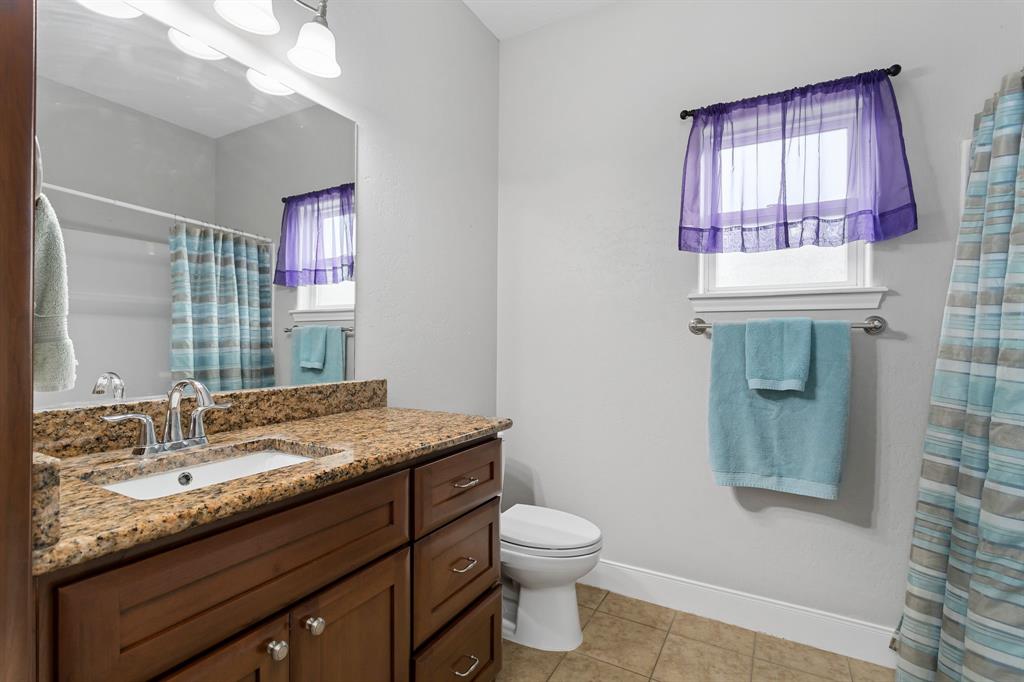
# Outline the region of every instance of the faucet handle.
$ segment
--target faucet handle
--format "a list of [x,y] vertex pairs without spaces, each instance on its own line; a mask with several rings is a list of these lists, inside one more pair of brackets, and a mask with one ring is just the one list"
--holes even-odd
[[133,449],[133,454],[147,454],[156,450],[157,444],[153,419],[149,415],[138,413],[130,413],[119,415],[106,415],[102,416],[103,420],[109,423],[120,423],[128,421],[135,421],[139,422],[139,428],[136,441],[136,445]]
[[189,439],[205,439],[206,435],[203,417],[206,411],[211,410],[225,410],[231,407],[233,403],[212,403],[208,405],[200,405],[193,409],[190,420],[190,424]]

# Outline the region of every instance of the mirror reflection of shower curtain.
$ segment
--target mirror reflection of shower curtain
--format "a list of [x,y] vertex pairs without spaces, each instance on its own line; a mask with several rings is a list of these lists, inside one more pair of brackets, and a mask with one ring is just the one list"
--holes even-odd
[[171,372],[174,379],[191,377],[200,380],[212,390],[230,390],[271,386],[274,382],[271,294],[271,246],[248,237],[206,227],[199,227],[178,223],[171,228],[169,241],[171,264]]

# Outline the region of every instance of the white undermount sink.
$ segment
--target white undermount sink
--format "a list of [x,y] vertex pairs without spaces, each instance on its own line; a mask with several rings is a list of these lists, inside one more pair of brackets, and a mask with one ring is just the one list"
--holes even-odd
[[180,467],[162,472],[103,485],[104,489],[136,499],[145,500],[155,499],[190,491],[228,481],[278,469],[309,460],[311,457],[282,452],[278,450],[270,449],[222,460]]

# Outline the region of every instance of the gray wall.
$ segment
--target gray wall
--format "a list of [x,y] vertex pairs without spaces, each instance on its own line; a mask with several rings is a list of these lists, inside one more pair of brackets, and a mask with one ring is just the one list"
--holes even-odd
[[[217,223],[272,238],[279,246],[283,197],[352,182],[355,178],[355,123],[318,105],[219,138],[216,145]],[[289,311],[296,308],[296,289],[274,286],[274,346],[276,383],[280,385],[292,384],[290,354],[292,346],[290,337],[282,331],[293,323]]]
[[[602,527],[606,559],[891,626],[900,613],[933,363],[958,220],[961,140],[970,135],[973,115],[1024,57],[1021,3],[795,2],[621,2],[502,43],[500,59],[500,166],[498,412],[517,422],[507,436],[506,504],[527,499],[581,514]],[[854,375],[849,450],[838,502],[826,502],[765,491],[715,487],[707,463],[706,410],[710,342],[685,330],[693,311],[685,295],[697,287],[697,256],[676,251],[681,163],[690,126],[678,119],[678,111],[894,64],[905,66],[894,82],[901,108],[920,217],[920,231],[875,248],[876,282],[892,288],[881,309],[893,330],[878,339],[854,333]],[[818,317],[860,318],[864,310]]]

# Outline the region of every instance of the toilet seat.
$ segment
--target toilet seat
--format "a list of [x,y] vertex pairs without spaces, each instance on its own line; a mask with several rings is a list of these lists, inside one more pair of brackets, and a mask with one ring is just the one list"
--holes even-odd
[[501,544],[503,548],[533,556],[556,557],[573,557],[582,556],[600,551],[602,544],[600,528],[587,520],[568,513],[540,506],[517,504],[501,514]]

